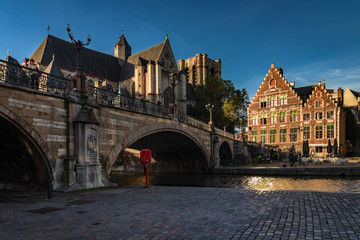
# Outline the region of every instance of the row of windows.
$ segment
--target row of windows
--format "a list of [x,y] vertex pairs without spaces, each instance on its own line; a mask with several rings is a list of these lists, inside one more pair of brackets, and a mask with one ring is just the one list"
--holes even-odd
[[[261,97],[260,100],[260,106],[261,108],[277,106],[278,105],[286,105],[287,103],[287,94],[283,94],[279,95],[275,95],[267,97]],[[315,105],[315,108],[319,108],[323,107],[323,101],[316,101],[314,105]]]
[[[320,120],[324,118],[325,116],[323,116],[323,112],[315,112],[314,119],[316,120]],[[334,111],[327,111],[326,113],[326,118],[329,119],[333,119],[334,117]],[[304,113],[303,115],[303,119],[304,121],[309,120],[311,120],[311,114],[309,113]]]
[[287,94],[280,94],[282,95],[278,95],[270,96],[268,101],[267,97],[261,97],[260,100],[260,107],[263,108],[270,106],[271,107],[279,105],[283,105],[287,104]]
[[[274,112],[269,114],[270,119],[270,123],[273,124],[277,123],[277,120],[279,120],[279,123],[285,123],[286,121],[286,112],[279,112],[279,118],[277,118],[277,114],[278,113]],[[260,124],[263,125],[267,124],[268,120],[266,112],[265,114],[253,115],[249,123],[249,125],[258,125],[258,116],[260,119]],[[296,122],[297,120],[297,112],[295,109],[294,111],[290,111],[289,120],[289,122]],[[323,119],[323,112],[316,112],[314,116],[314,120],[319,120]],[[334,111],[327,111],[326,114],[326,118],[329,119],[333,119],[334,117]],[[303,121],[307,121],[312,119],[310,113],[306,113],[304,114],[303,115]]]
[[[289,132],[289,141],[292,142],[297,142],[298,128],[292,128],[287,131],[287,129],[280,129],[279,134],[279,142],[284,143],[282,142],[287,142],[287,132]],[[251,133],[252,137],[252,141],[257,142],[258,142],[259,139],[262,143],[266,143],[268,142],[267,135],[267,131],[265,130],[261,130],[260,133],[260,140],[258,137],[258,131],[252,131]],[[315,139],[322,139],[323,137],[323,130],[324,126],[318,125],[320,126],[315,126]],[[326,125],[326,138],[334,138],[334,125]],[[303,139],[310,139],[310,126],[305,126],[307,127],[303,127]],[[270,137],[269,142],[272,143],[276,143],[277,131],[278,130],[270,130]]]

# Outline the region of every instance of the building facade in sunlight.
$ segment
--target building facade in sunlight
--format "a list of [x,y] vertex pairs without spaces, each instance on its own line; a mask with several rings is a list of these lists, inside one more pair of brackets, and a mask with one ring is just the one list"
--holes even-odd
[[[248,108],[249,141],[259,142],[270,145],[277,145],[284,152],[288,152],[290,147],[294,145],[296,151],[302,154],[303,148],[303,142],[308,141],[310,149],[309,154],[315,156],[326,156],[329,141],[333,148],[335,141],[338,148],[338,154],[343,157],[347,154],[349,142],[346,138],[345,129],[344,92],[340,87],[336,93],[334,90],[326,88],[325,81],[319,81],[313,85],[301,87],[295,87],[295,82],[288,82],[284,77],[282,69],[272,64],[269,70],[252,100]],[[360,98],[352,98],[352,104],[358,113],[359,107]],[[351,98],[347,94],[345,94],[346,99]]]

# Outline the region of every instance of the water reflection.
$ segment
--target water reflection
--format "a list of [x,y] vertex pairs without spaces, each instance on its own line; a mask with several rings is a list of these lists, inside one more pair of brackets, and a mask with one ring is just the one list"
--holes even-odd
[[[317,191],[340,192],[360,192],[360,177],[300,177],[266,176],[252,176],[230,175],[191,174],[167,174],[151,173],[149,179],[150,185],[184,186],[211,187],[240,188],[258,190],[280,190]],[[145,185],[145,176],[141,174],[114,172],[116,173],[112,173],[110,181],[118,183],[119,186],[140,185]]]

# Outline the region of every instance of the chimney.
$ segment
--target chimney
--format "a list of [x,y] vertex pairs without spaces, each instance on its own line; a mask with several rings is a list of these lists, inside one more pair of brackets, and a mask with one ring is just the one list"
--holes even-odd
[[338,101],[340,106],[344,105],[343,104],[343,92],[342,88],[338,88]]

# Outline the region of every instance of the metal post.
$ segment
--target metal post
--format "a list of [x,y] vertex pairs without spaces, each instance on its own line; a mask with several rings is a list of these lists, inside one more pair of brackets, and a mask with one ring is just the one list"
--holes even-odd
[[147,162],[145,167],[146,175],[146,188],[150,187],[149,186],[149,182],[148,169],[148,164]]
[[52,181],[51,179],[47,179],[47,199],[53,199],[53,188]]

